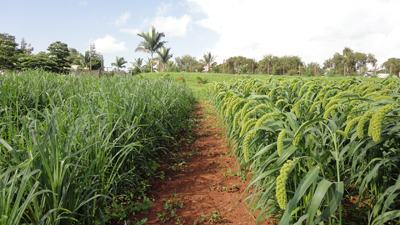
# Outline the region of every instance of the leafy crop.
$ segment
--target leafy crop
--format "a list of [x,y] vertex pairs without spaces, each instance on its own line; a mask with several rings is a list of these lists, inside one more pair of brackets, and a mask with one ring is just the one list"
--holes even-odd
[[[400,80],[391,78],[382,80],[374,79],[366,81],[356,78],[335,81],[322,77],[310,79],[268,77],[265,81],[249,78],[233,80],[209,85],[213,103],[220,115],[226,123],[227,137],[234,142],[234,152],[241,162],[243,168],[254,174],[250,185],[256,190],[249,198],[251,205],[256,204],[255,210],[262,210],[258,215],[257,222],[272,219],[278,219],[280,224],[316,224],[323,222],[330,224],[344,224],[349,211],[370,208],[365,216],[370,224],[398,224],[400,215],[400,141],[400,100],[399,96]],[[344,210],[346,199],[358,199],[350,210]]]
[[158,155],[165,154],[167,150],[162,146],[184,127],[194,101],[192,93],[185,85],[168,80],[150,80],[131,77],[116,76],[99,78],[93,77],[74,77],[42,72],[27,71],[22,73],[10,73],[0,76],[0,224],[95,224],[106,222],[103,210],[111,199],[121,195],[142,197],[146,190],[146,180],[154,176],[159,165],[156,161]]

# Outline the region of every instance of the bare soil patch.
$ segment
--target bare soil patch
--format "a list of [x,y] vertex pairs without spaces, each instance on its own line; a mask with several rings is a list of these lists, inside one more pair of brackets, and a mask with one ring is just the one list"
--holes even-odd
[[248,179],[241,179],[237,174],[239,166],[232,155],[225,139],[221,121],[208,103],[199,103],[193,112],[197,122],[191,133],[193,137],[182,137],[176,155],[164,161],[168,162],[160,168],[165,174],[164,179],[156,179],[150,185],[151,192],[148,198],[156,204],[149,208],[149,214],[138,214],[134,217],[140,221],[143,218],[147,218],[147,224],[255,224],[255,217],[244,200],[246,196],[245,192],[248,185]]

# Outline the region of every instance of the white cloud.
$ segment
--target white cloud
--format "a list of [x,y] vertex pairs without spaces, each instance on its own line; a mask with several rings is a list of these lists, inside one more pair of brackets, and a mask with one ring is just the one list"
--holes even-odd
[[154,18],[149,20],[145,20],[144,23],[145,25],[154,26],[158,32],[163,32],[168,36],[175,36],[182,37],[186,36],[188,30],[192,21],[192,19],[190,15],[184,14],[183,16],[179,18],[171,16],[164,17],[160,16],[158,16]]
[[127,51],[126,44],[125,42],[116,42],[116,39],[112,36],[107,34],[104,38],[99,38],[94,41],[95,46],[97,51],[103,53],[117,53]]
[[140,34],[140,30],[139,29],[129,28],[121,28],[119,31],[123,33],[126,33],[131,34],[136,36],[139,32]]
[[157,16],[163,16],[168,12],[169,12],[172,6],[172,3],[167,4],[163,3],[161,3],[157,10]]
[[130,18],[131,14],[128,10],[127,12],[124,12],[115,22],[115,23],[117,26],[121,26],[125,24],[129,18]]
[[382,59],[381,63],[395,53],[400,51],[400,15],[397,11],[400,7],[400,1],[358,0],[349,1],[345,0],[338,0],[334,2],[315,0],[307,0],[303,1],[293,0],[280,1],[240,0],[186,0],[195,11],[200,10],[205,17],[194,23],[214,31],[219,35],[219,40],[211,50],[213,55],[218,55],[217,61],[221,61],[229,57],[239,55],[260,60],[263,55],[270,53],[280,56],[285,55],[299,55],[305,62],[315,61],[321,63],[326,59],[332,57],[335,52],[341,52],[346,45],[356,51],[375,54],[378,59]]
[[[170,2],[169,4],[161,3],[157,9],[156,16],[152,18],[149,18],[142,20],[141,28],[147,28],[153,26],[155,27],[157,32],[163,32],[167,36],[172,37],[176,36],[177,37],[185,37],[187,33],[191,26],[192,21],[192,17],[190,15],[186,14],[180,17],[168,15],[169,16],[165,15],[171,10],[172,5]],[[138,29],[121,29],[120,32],[131,33],[137,33]]]
[[79,5],[84,6],[88,5],[87,4],[87,2],[85,1],[81,1],[80,0]]

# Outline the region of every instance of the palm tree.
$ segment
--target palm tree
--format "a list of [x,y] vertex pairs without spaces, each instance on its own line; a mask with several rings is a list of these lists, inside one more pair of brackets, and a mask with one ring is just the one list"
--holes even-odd
[[123,65],[127,63],[127,61],[125,61],[123,57],[116,56],[116,61],[112,63],[111,62],[111,66],[114,66],[118,68],[118,70],[119,72],[120,68],[125,68],[125,65]]
[[156,62],[156,59],[153,59],[153,60],[148,57],[146,58],[148,59],[144,59],[145,65],[144,64],[143,68],[147,68],[152,70],[153,68],[154,70],[154,62]]
[[165,69],[166,67],[166,66],[170,58],[171,59],[173,56],[173,54],[169,54],[171,48],[162,47],[160,50],[161,51],[157,50],[156,51],[158,55],[158,58],[160,62],[163,66]]
[[80,53],[79,54],[78,58],[79,62],[79,65],[84,68],[90,67],[89,66],[90,60],[90,56],[89,51],[86,51],[85,54],[86,55],[84,55]]
[[135,67],[137,66],[139,69],[142,69],[143,59],[141,58],[137,58],[136,60],[136,57],[132,63],[131,61],[132,66]]
[[138,46],[135,51],[139,51],[146,52],[151,54],[151,61],[150,69],[151,67],[151,72],[153,72],[153,56],[154,52],[162,47],[167,42],[165,41],[161,41],[161,37],[165,37],[165,34],[156,32],[155,28],[151,27],[148,33],[146,33],[142,32],[137,34],[139,36],[145,39],[143,40],[145,41],[140,42]]
[[209,73],[211,70],[212,64],[214,63],[216,56],[212,56],[211,53],[212,52],[208,52],[203,55],[203,59],[200,60],[200,62],[206,65],[206,69]]

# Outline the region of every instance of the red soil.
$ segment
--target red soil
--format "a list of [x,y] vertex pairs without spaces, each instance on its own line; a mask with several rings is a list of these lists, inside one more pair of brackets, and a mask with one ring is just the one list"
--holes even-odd
[[[149,214],[134,215],[139,221],[143,218],[147,218],[147,224],[238,224],[255,224],[255,217],[248,207],[248,201],[243,201],[246,197],[245,191],[248,185],[249,178],[243,180],[236,175],[239,166],[231,154],[227,144],[221,122],[209,104],[204,103],[200,103],[194,111],[194,116],[198,120],[197,127],[193,131],[194,138],[183,138],[180,143],[180,148],[179,152],[167,165],[163,165],[161,168],[165,173],[165,179],[157,179],[152,182],[150,187],[152,196],[150,200],[156,204],[149,208]],[[170,205],[178,205],[183,203],[183,208],[177,207],[174,211],[175,215],[170,218],[171,210],[164,209],[164,203],[169,201]],[[164,213],[164,221],[158,214]]]

